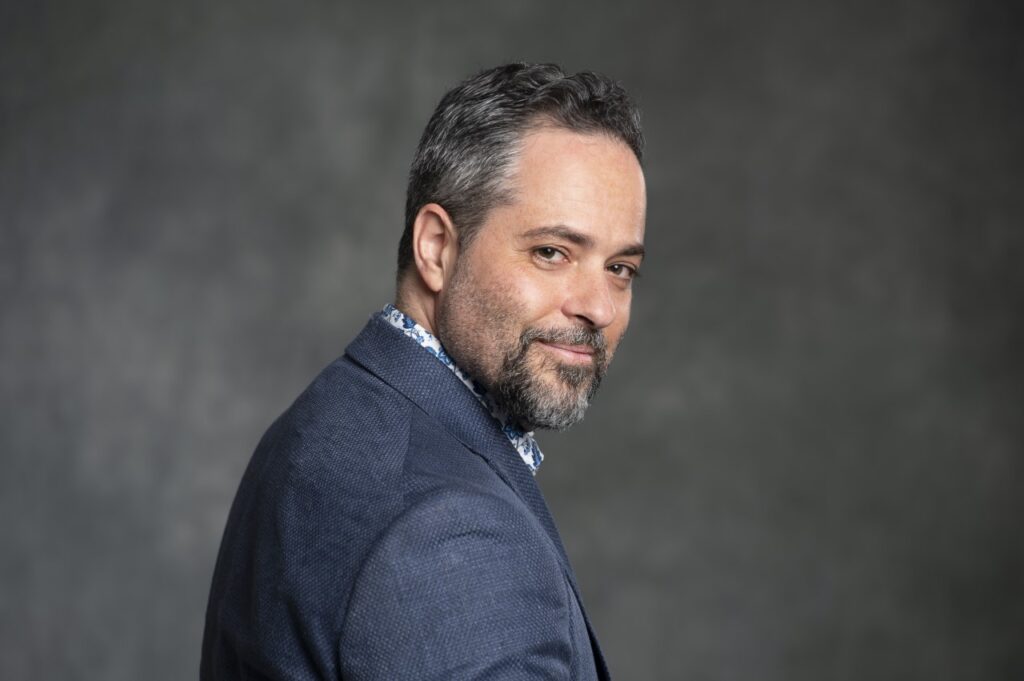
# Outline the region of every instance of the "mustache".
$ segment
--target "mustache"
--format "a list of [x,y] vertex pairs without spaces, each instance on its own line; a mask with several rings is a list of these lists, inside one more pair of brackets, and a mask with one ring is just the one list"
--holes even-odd
[[522,333],[520,339],[520,347],[524,351],[529,344],[535,341],[572,345],[586,345],[594,351],[594,359],[600,365],[604,363],[607,353],[605,336],[601,330],[594,330],[583,327],[570,327],[568,328],[554,328],[550,329],[528,328]]

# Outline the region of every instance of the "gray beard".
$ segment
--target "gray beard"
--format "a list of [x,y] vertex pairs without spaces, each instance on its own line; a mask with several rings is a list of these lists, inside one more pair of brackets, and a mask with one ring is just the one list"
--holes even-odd
[[[493,398],[526,430],[538,429],[565,430],[581,420],[605,373],[607,365],[605,340],[602,332],[579,327],[565,330],[553,330],[527,329],[520,337],[519,345],[504,358],[498,377],[491,389]],[[585,366],[556,363],[555,370],[564,387],[553,391],[538,379],[537,372],[529,364],[528,351],[532,343],[539,340],[556,343],[589,345],[594,350],[593,363]],[[551,360],[541,358],[545,363]]]

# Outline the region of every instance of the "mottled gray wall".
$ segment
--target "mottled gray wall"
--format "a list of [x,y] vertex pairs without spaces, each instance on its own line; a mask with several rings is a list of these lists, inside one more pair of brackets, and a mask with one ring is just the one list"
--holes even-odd
[[848,3],[501,3],[169,2],[5,2],[0,12],[0,673],[2,679],[182,679],[196,674],[208,585],[228,506],[251,449],[266,426],[389,296],[407,166],[420,129],[446,86],[480,68],[516,58],[604,71],[623,81],[642,102],[649,139],[649,261],[637,286],[632,329],[591,415],[575,432],[543,438],[547,459],[541,475],[613,669],[620,679],[1019,679],[1024,677],[1024,361],[1024,58],[1021,4],[943,1]]

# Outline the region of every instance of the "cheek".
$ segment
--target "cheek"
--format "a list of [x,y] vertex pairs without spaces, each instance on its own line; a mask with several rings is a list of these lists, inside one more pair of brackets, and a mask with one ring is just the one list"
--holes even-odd
[[566,295],[563,290],[563,283],[549,273],[534,269],[521,271],[503,281],[499,294],[509,301],[509,305],[518,309],[524,321],[529,324],[545,321],[561,326],[565,322],[559,321],[551,322],[559,312]]
[[[550,316],[558,314],[562,306],[561,303],[562,297],[554,286],[537,286],[523,286],[519,291],[519,303],[524,314],[532,320],[544,319]],[[515,295],[514,290],[510,290],[511,295]]]

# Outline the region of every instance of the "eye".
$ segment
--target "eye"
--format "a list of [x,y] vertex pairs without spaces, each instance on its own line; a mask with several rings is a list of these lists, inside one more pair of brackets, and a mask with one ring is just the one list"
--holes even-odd
[[535,256],[544,261],[550,263],[555,263],[564,261],[566,258],[565,254],[560,250],[554,247],[548,246],[543,246],[534,249]]
[[609,266],[608,270],[616,277],[631,281],[639,276],[639,273],[637,268],[631,265],[623,263],[616,263]]

